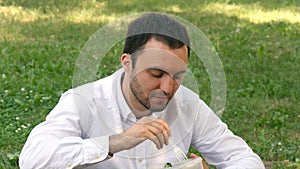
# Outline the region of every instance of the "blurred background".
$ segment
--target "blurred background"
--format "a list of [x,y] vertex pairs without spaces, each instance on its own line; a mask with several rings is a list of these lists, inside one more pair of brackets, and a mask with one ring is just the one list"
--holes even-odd
[[[160,12],[172,14],[188,21],[198,27],[209,39],[217,51],[222,62],[226,77],[227,92],[226,105],[222,119],[234,133],[242,137],[263,160],[267,168],[300,168],[300,127],[299,123],[300,97],[300,0],[270,0],[266,1],[250,0],[191,0],[187,1],[173,0],[160,1],[156,0],[139,1],[135,0],[112,1],[90,0],[83,1],[77,0],[0,0],[0,136],[0,168],[18,168],[18,156],[27,137],[33,127],[44,120],[49,111],[55,106],[61,94],[72,86],[72,78],[76,60],[82,48],[91,35],[104,25],[121,17],[140,12]],[[211,97],[211,91],[209,78],[204,66],[192,51],[190,66],[196,78],[201,98],[209,104]],[[119,57],[122,53],[122,41],[109,51],[103,61],[97,73],[95,79],[110,75],[119,65]]]

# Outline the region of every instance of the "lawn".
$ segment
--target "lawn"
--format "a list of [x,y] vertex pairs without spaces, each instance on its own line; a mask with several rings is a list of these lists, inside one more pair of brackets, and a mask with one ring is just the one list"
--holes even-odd
[[[184,19],[198,27],[209,39],[217,51],[222,62],[226,78],[226,106],[222,119],[234,133],[244,138],[254,151],[260,155],[268,168],[300,168],[300,127],[299,123],[300,97],[300,12],[299,0],[271,0],[267,1],[247,0],[223,0],[157,1],[153,0],[149,1],[127,0],[120,1],[72,0],[68,1],[52,0],[0,0],[0,126],[1,130],[0,155],[0,168],[17,168],[18,156],[25,141],[32,128],[43,120],[56,103],[63,92],[72,87],[73,74],[76,61],[86,41],[102,26],[121,17],[136,13],[150,11],[162,12],[172,14]],[[202,62],[192,52],[190,69],[194,71],[197,81],[201,98],[209,104],[211,100],[211,94],[210,79]],[[94,79],[100,78],[112,73],[119,65],[118,57],[122,51],[122,41],[109,51],[104,59]]]

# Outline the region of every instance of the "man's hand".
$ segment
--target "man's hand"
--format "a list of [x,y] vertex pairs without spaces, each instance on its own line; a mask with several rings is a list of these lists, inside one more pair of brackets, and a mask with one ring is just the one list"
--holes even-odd
[[164,143],[166,145],[168,144],[168,140],[171,135],[170,129],[169,126],[164,120],[160,119],[155,119],[148,117],[143,117],[143,118],[139,120],[139,121],[126,131],[122,134],[125,136],[129,138],[129,139],[133,139],[131,142],[131,148],[136,146],[142,142],[148,139],[152,141],[156,146],[159,149],[163,148]]
[[[209,168],[205,161],[203,159],[202,161],[203,169],[209,169]],[[190,158],[196,158],[200,156],[195,155],[197,154],[191,153],[190,156]]]
[[163,145],[168,145],[168,141],[171,134],[170,128],[168,124],[163,120],[161,119],[156,119],[148,117],[143,117],[135,124],[123,133],[116,135],[110,136],[110,152],[113,153],[123,150],[132,148],[143,142],[148,139],[152,141],[156,146],[159,149],[163,148]]

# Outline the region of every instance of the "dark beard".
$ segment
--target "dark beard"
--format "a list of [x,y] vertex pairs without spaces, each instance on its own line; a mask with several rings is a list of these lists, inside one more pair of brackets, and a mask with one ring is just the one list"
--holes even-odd
[[[140,84],[135,77],[134,77],[131,82],[130,85],[130,89],[133,94],[140,104],[144,106],[143,107],[147,109],[148,110],[149,110],[151,105],[150,105],[149,101],[147,104],[147,101],[143,100],[144,99],[139,96],[143,93],[140,93],[135,89],[140,88],[141,88],[141,85]],[[136,85],[133,85],[134,84]]]

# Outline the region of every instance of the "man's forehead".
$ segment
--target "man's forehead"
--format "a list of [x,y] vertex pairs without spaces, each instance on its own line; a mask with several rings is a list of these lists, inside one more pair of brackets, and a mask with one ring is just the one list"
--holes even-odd
[[146,53],[147,52],[155,52],[159,53],[163,55],[172,55],[172,54],[178,57],[179,57],[187,62],[188,52],[188,47],[185,45],[182,46],[177,48],[172,48],[166,43],[160,40],[154,39],[156,38],[151,38],[144,46],[142,52]]
[[184,60],[183,62],[182,58],[171,52],[170,51],[157,48],[150,48],[142,50],[139,57],[144,60],[162,61],[165,60],[173,60],[175,61],[184,63]]
[[170,51],[157,48],[148,48],[138,52],[141,52],[138,57],[136,66],[140,68],[148,69],[149,68],[155,68],[167,71],[169,72],[170,71],[172,72],[177,71],[181,71],[186,69],[186,64],[183,60],[182,58],[171,52]]

